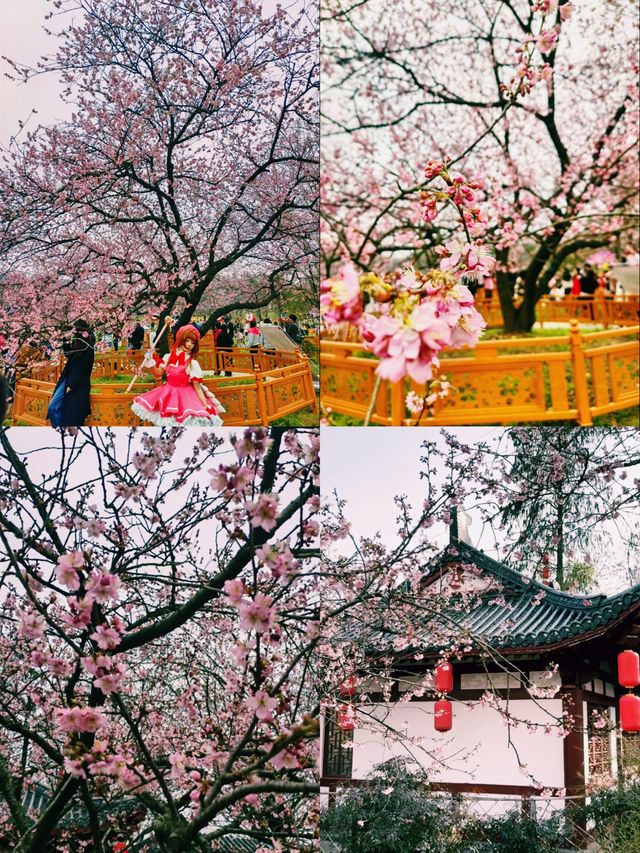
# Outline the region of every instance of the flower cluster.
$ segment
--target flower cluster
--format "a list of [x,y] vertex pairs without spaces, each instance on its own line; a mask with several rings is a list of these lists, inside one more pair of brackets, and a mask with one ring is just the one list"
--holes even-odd
[[[546,61],[536,62],[536,53],[545,58],[554,51],[559,40],[561,24],[569,19],[574,9],[573,3],[569,0],[560,3],[556,0],[538,0],[532,3],[531,12],[539,21],[535,34],[528,34],[516,50],[515,56],[516,64],[515,73],[508,84],[502,84],[501,90],[514,101],[519,95],[527,95],[535,85],[541,82],[550,83],[553,75],[552,66]],[[558,23],[554,23],[558,17]]]
[[[445,348],[453,349],[474,345],[486,324],[475,308],[473,296],[467,287],[458,280],[454,272],[434,270],[426,274],[420,273],[410,264],[382,279],[370,273],[360,277],[360,289],[369,306],[359,319],[359,327],[365,347],[381,359],[376,373],[382,378],[397,382],[409,375],[416,383],[425,383],[433,378],[433,370],[439,366],[438,355]],[[444,261],[452,269],[453,246]],[[479,255],[471,260],[477,267],[484,262]],[[463,259],[461,254],[458,262],[462,265]]]
[[[478,239],[484,232],[487,219],[477,200],[477,190],[482,187],[482,181],[450,173],[448,159],[427,162],[424,172],[427,182],[440,179],[437,186],[422,191],[419,202],[426,222],[432,222],[445,206],[454,206],[466,238],[453,240],[436,249],[440,259],[439,269],[422,274],[409,264],[383,277],[373,273],[359,274],[354,265],[348,262],[340,268],[337,276],[323,281],[321,287],[321,310],[325,326],[330,329],[344,322],[358,328],[365,347],[379,357],[378,377],[396,383],[408,376],[417,383],[424,384],[433,380],[434,370],[439,367],[438,354],[445,349],[456,349],[476,344],[486,324],[474,305],[474,298],[466,283],[479,283],[491,276],[495,261]],[[407,400],[407,407],[414,413],[432,412],[435,401],[449,392],[449,384],[436,388],[427,387],[421,400],[415,394]]]

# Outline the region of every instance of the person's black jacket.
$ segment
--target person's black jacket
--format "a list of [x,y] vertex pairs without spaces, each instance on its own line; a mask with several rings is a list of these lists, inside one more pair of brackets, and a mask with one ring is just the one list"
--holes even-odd
[[300,343],[302,338],[299,326],[295,322],[291,322],[285,325],[285,333],[289,336],[294,343]]
[[140,350],[144,341],[145,332],[143,327],[141,324],[137,324],[132,333],[129,339],[130,345],[133,350]]
[[223,326],[217,338],[216,344],[217,348],[229,348],[233,347],[234,342],[232,333],[229,326]]
[[63,352],[66,357],[66,363],[56,386],[56,390],[65,381],[67,390],[65,394],[62,409],[61,427],[82,426],[91,412],[90,403],[90,379],[94,361],[95,338],[92,331],[75,331],[72,341],[63,343]]

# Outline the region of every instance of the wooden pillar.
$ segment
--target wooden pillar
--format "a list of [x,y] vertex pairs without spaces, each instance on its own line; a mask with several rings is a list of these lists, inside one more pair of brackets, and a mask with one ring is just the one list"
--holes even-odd
[[589,760],[584,750],[584,729],[588,722],[584,719],[583,708],[583,692],[578,682],[576,675],[572,673],[570,679],[571,683],[563,683],[562,692],[563,710],[573,718],[573,723],[570,731],[564,740],[564,778],[567,797],[578,798],[570,800],[565,806],[567,814],[575,828],[575,835],[573,840],[577,848],[581,849],[585,845],[586,835],[586,828],[583,823],[574,819],[571,813],[575,807],[583,806],[585,801],[585,762]]
[[590,409],[589,396],[586,373],[586,361],[584,352],[582,348],[582,340],[578,321],[574,319],[570,321],[570,345],[576,404],[578,415],[578,423],[582,426],[591,426],[593,422]]

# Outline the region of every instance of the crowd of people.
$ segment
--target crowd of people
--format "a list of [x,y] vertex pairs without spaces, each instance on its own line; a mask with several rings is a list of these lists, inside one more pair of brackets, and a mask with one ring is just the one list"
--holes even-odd
[[581,298],[592,298],[599,289],[610,295],[620,296],[624,294],[624,290],[621,284],[612,273],[606,264],[599,271],[590,264],[586,262],[582,267],[570,268],[565,268],[560,277],[556,277],[550,280],[548,290],[550,297],[557,300],[570,296]]
[[[106,328],[97,336],[86,320],[78,318],[63,338],[60,348],[53,347],[48,341],[35,341],[23,346],[17,357],[10,358],[8,352],[2,354],[4,373],[0,372],[0,400],[5,416],[7,405],[11,405],[16,378],[35,361],[48,361],[60,353],[64,358],[64,366],[48,407],[48,417],[53,427],[82,426],[90,413],[91,376],[96,351],[118,350],[124,346],[130,352],[140,352],[152,336],[152,330],[138,321],[124,340],[119,330]],[[311,330],[310,324],[300,323],[296,314],[288,314],[274,321],[267,317],[258,318],[248,313],[242,320],[227,315],[217,320],[212,331],[216,349],[221,352],[232,352],[235,347],[247,347],[252,351],[269,346],[267,327],[280,327],[295,345],[301,346]],[[153,364],[152,373],[183,380],[173,368],[178,356],[184,361],[185,355],[181,348],[177,353],[175,343],[171,350],[173,361],[169,364]],[[203,411],[198,414],[202,422],[207,418],[218,423],[221,407],[213,405],[204,388],[205,403],[212,409],[208,410],[198,394]],[[177,322],[172,329],[173,341],[177,341],[181,329],[189,329],[197,339],[198,347],[205,324],[195,322],[182,327]],[[198,372],[196,361],[186,372]],[[214,372],[231,377],[229,369]],[[231,366],[227,359],[223,367]],[[193,376],[188,380],[193,387]]]

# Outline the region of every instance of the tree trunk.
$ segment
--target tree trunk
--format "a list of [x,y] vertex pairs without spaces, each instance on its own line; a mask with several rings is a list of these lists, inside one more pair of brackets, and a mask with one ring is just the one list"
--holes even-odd
[[517,274],[499,271],[496,277],[503,318],[503,328],[505,332],[512,333],[530,332],[536,320],[535,309],[538,299],[534,289],[529,287],[529,292],[525,292],[521,304],[515,308],[513,301],[513,295]]
[[557,517],[557,537],[558,541],[556,549],[556,582],[561,590],[565,590],[564,567],[564,507],[562,503],[559,503]]

